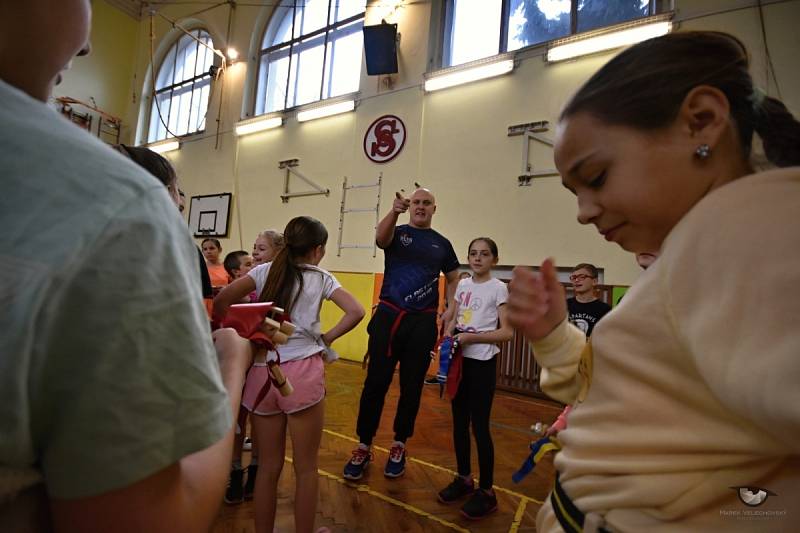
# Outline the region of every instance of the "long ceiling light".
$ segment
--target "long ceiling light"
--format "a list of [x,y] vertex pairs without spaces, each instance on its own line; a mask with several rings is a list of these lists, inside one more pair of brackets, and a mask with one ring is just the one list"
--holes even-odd
[[668,20],[657,21],[630,26],[614,31],[586,36],[577,36],[554,41],[547,51],[547,62],[554,62],[631,45],[648,39],[664,35],[670,32],[673,24]]
[[180,142],[177,140],[168,140],[166,141],[160,142],[148,145],[147,144],[147,148],[159,154],[163,154],[169,152],[180,149]]
[[242,121],[236,124],[235,129],[236,136],[241,136],[275,128],[282,126],[283,122],[283,118],[279,116],[274,117],[263,117]]
[[432,75],[424,81],[424,89],[429,92],[438,90],[463,84],[478,80],[499,76],[512,71],[514,67],[514,62],[513,58],[503,58],[498,60],[494,60],[490,62],[483,62],[472,65],[455,67]]
[[297,112],[297,119],[299,122],[303,122],[334,115],[355,110],[355,100],[345,100],[327,105],[318,106]]

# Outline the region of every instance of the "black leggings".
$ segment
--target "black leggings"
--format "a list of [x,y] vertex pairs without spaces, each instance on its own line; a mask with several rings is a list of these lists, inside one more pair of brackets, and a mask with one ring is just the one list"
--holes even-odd
[[389,343],[390,331],[397,314],[380,306],[368,325],[369,340],[368,351],[370,356],[367,374],[361,396],[357,424],[357,433],[361,442],[370,445],[378,427],[386,395],[392,381],[395,368],[399,362],[400,394],[394,422],[395,440],[404,442],[413,435],[415,421],[419,408],[424,378],[430,363],[430,352],[435,344],[437,335],[436,317],[435,313],[412,313],[404,316],[394,336],[392,343],[392,357],[387,356]]
[[489,425],[490,415],[496,382],[496,356],[486,361],[463,357],[462,377],[456,396],[451,402],[453,418],[453,437],[459,474],[465,476],[471,473],[471,467],[469,427],[471,423],[478,450],[478,457],[480,473],[480,489],[490,490],[493,484],[494,450]]

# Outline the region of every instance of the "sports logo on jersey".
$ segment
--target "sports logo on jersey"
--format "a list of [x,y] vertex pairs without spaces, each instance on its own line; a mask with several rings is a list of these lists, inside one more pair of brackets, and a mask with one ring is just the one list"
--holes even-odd
[[405,233],[401,233],[400,237],[400,241],[403,246],[408,246],[413,242],[413,238],[409,235]]

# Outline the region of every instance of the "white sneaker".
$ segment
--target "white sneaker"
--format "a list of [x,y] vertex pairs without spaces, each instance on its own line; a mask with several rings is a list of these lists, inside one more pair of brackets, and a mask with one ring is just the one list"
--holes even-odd
[[245,451],[251,451],[252,449],[252,441],[250,437],[246,437],[243,444],[242,450]]

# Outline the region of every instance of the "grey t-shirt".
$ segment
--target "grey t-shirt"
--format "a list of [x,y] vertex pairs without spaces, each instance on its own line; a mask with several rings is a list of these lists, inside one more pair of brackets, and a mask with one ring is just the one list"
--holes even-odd
[[221,439],[233,422],[202,303],[196,249],[163,185],[136,165],[60,117],[48,107],[0,80],[0,166],[4,191],[0,197],[0,425],[0,521],[18,493],[43,482],[50,497],[70,499],[91,496],[130,485]]

